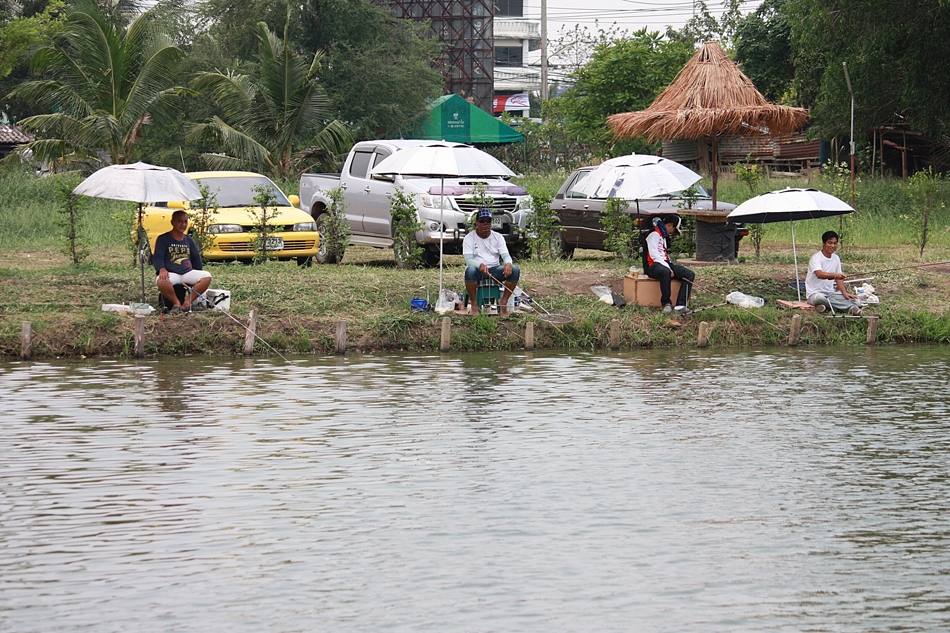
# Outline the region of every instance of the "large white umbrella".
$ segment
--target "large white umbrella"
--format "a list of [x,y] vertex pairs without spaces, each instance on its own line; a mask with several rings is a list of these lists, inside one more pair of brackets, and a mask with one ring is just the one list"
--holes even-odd
[[441,300],[443,288],[443,238],[445,230],[443,221],[444,207],[444,179],[460,177],[510,177],[516,174],[493,156],[474,147],[458,143],[442,142],[434,142],[411,147],[395,152],[383,160],[370,171],[374,175],[406,175],[440,177],[439,195],[440,199],[439,272],[439,296]]
[[700,180],[701,176],[688,168],[674,161],[661,157],[642,154],[633,154],[605,160],[575,186],[573,190],[594,198],[620,198],[626,200],[635,200],[680,191],[686,189]]
[[177,200],[193,200],[201,197],[201,193],[196,183],[186,177],[180,172],[172,168],[138,162],[133,164],[111,165],[98,170],[83,181],[73,190],[73,194],[108,199],[138,202],[137,246],[140,262],[141,292],[141,301],[145,303],[145,292],[144,271],[145,257],[143,251],[147,242],[142,224],[142,209],[144,204]]
[[827,217],[846,214],[855,211],[852,207],[838,198],[816,189],[796,188],[785,188],[756,196],[741,204],[728,214],[727,219],[735,222],[764,223],[788,221],[792,222],[791,227],[793,254],[796,276],[796,286],[800,302],[801,296],[794,227],[794,221]]

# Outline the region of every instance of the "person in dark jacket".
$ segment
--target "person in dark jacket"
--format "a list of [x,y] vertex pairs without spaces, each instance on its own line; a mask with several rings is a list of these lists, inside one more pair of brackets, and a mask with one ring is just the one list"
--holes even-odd
[[[184,210],[176,210],[171,217],[172,230],[159,236],[156,241],[153,263],[157,273],[156,283],[159,290],[172,307],[171,312],[190,311],[193,298],[202,294],[209,288],[211,281],[211,274],[204,270],[200,250],[194,241],[187,233],[189,218]],[[191,288],[186,294],[183,302],[179,300],[174,287],[181,284]]]
[[[669,251],[671,236],[678,232],[680,221],[679,215],[654,219],[654,230],[646,237],[646,244],[647,248],[643,255],[645,259],[646,269],[646,274],[650,277],[658,280],[660,285],[662,310],[667,313],[674,311],[678,314],[688,314],[688,298],[695,276],[694,272],[688,268],[672,261],[669,255]],[[671,306],[671,278],[679,279],[683,282],[680,287],[675,307]]]

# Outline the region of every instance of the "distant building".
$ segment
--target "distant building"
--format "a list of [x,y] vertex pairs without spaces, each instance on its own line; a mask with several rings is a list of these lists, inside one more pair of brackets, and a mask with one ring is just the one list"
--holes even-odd
[[5,156],[14,150],[19,145],[33,141],[34,137],[15,126],[4,124],[0,124],[0,157]]
[[[541,46],[540,5],[528,3],[526,16],[524,0],[375,0],[378,4],[388,7],[396,17],[429,21],[435,34],[445,45],[440,62],[446,93],[455,93],[471,101],[486,111],[498,114],[505,112],[526,117],[529,113],[530,95],[540,93]],[[556,67],[549,70],[549,83],[558,83],[561,78]]]

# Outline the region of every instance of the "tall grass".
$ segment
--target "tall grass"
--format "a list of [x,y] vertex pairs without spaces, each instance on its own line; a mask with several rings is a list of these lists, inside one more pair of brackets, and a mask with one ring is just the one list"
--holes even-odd
[[[0,250],[65,246],[64,232],[60,225],[60,204],[57,198],[58,183],[78,184],[80,176],[67,174],[40,177],[22,170],[0,169]],[[852,247],[909,247],[916,243],[913,205],[900,179],[860,179],[857,188],[857,212],[846,217],[845,249]],[[91,247],[128,245],[136,204],[80,197],[82,224],[80,229],[83,242]],[[719,178],[719,199],[738,204],[757,194],[789,186],[810,186],[827,190],[820,175],[791,178],[763,178],[754,193],[728,173]],[[818,246],[822,231],[838,228],[838,217],[795,223],[796,240],[805,250]],[[945,256],[950,249],[950,214],[940,213],[931,218],[931,236],[926,255]],[[547,174],[528,174],[516,180],[533,193],[553,195],[570,172],[556,172]],[[791,248],[790,227],[786,222],[765,225],[764,243],[773,248]],[[944,183],[941,195],[950,201],[950,183]],[[288,193],[295,188],[291,182],[285,182]]]
[[[59,196],[60,185],[73,187],[79,184],[81,177],[75,174],[65,174],[40,177],[21,169],[5,169],[0,172],[0,221],[2,225],[0,232],[0,249],[66,247],[65,229],[61,226],[62,202]],[[101,199],[79,197],[80,237],[83,243],[91,247],[125,245],[131,241],[130,232],[136,207],[135,203],[125,203]]]

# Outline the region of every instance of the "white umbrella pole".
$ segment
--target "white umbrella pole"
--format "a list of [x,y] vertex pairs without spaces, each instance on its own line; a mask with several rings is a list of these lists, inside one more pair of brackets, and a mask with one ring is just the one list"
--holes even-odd
[[443,288],[443,247],[444,225],[444,175],[440,179],[440,219],[439,264],[439,293],[437,303],[441,300]]
[[799,277],[799,271],[797,261],[797,254],[795,237],[794,226],[794,222],[791,222],[792,243],[793,247],[793,259],[795,268],[796,280],[796,288],[798,297],[798,301],[801,302],[801,293]]
[[141,292],[140,301],[145,304],[145,286],[144,265],[144,261],[142,239],[143,230],[142,217],[142,203],[138,203],[138,226],[137,233],[138,251],[138,255],[140,266],[140,288]]

